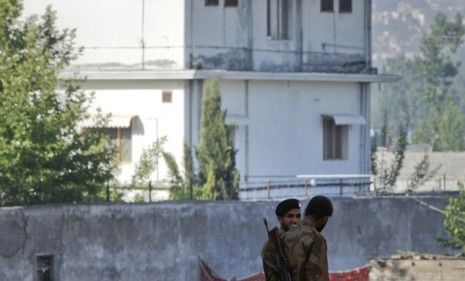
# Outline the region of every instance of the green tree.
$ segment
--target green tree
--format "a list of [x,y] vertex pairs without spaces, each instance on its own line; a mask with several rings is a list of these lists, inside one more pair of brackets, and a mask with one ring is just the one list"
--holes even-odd
[[394,154],[394,158],[392,162],[388,163],[382,157],[379,162],[380,163],[376,163],[376,167],[375,182],[379,190],[383,191],[392,192],[403,165],[407,143],[407,136],[406,131],[403,126],[400,129],[399,137],[396,144],[396,148]]
[[135,172],[132,177],[132,183],[133,187],[149,186],[148,185],[151,174],[157,170],[159,166],[159,161],[163,154],[163,147],[167,140],[168,139],[164,136],[155,141],[147,148],[143,150],[139,160],[135,167]]
[[446,218],[444,223],[446,230],[450,233],[454,240],[449,241],[448,245],[457,248],[462,249],[462,252],[465,253],[465,189],[463,184],[459,182],[460,192],[458,196],[449,198],[449,203],[444,213]]
[[385,114],[389,115],[387,124],[397,128],[400,124],[406,125],[407,131],[412,133],[414,143],[426,143],[431,145],[434,151],[440,151],[451,150],[456,151],[465,149],[464,140],[465,131],[464,124],[464,113],[460,107],[465,103],[465,96],[460,88],[452,88],[454,81],[458,79],[460,64],[457,60],[457,50],[462,45],[465,28],[462,22],[462,17],[459,13],[453,20],[449,20],[444,14],[438,13],[431,27],[431,31],[421,41],[421,52],[413,58],[407,58],[402,55],[387,60],[385,70],[388,72],[401,74],[403,79],[396,83],[388,83],[380,87],[379,93],[374,89],[373,105],[374,109],[374,128],[383,128]]
[[421,161],[415,166],[413,174],[409,177],[408,182],[408,193],[413,192],[419,187],[434,177],[435,177],[441,167],[441,165],[439,165],[433,169],[432,170],[430,166],[429,155],[426,151]]
[[194,199],[198,198],[199,200],[202,196],[199,193],[199,187],[197,184],[197,177],[194,170],[194,166],[192,152],[190,146],[185,143],[184,146],[183,165],[184,163],[184,185],[186,190],[187,188],[189,196],[189,199]]
[[[151,203],[152,193],[152,183],[150,179],[151,176],[159,167],[160,158],[162,157],[164,152],[163,147],[167,140],[166,136],[163,136],[155,141],[147,148],[143,150],[138,162],[135,165],[135,171],[132,177],[131,184],[130,188],[138,190],[143,193],[147,192],[149,200]],[[134,197],[134,202],[144,202],[146,197],[143,194],[139,193]],[[157,182],[157,186],[161,183]]]
[[200,140],[197,149],[197,157],[199,164],[199,177],[200,181],[204,186],[204,190],[209,199],[218,200],[229,200],[238,198],[239,174],[235,167],[235,156],[236,152],[230,140],[230,128],[226,125],[225,120],[226,112],[221,110],[221,98],[218,80],[205,81],[203,96],[203,107],[201,119]]
[[190,148],[187,144],[184,144],[183,170],[183,177],[172,154],[167,152],[163,153],[164,158],[169,170],[169,175],[171,187],[170,196],[170,200],[207,200],[212,197],[210,197],[206,194],[206,190],[202,184],[198,182],[198,177],[194,170],[192,152]]
[[[21,21],[22,5],[20,0],[0,0],[0,204],[5,205],[97,200],[106,182],[112,179],[114,150],[108,146],[108,141],[101,135],[80,130],[78,124],[89,117],[86,112],[90,104],[88,98],[74,81],[66,81],[61,84],[63,91],[57,92],[59,84],[57,74],[67,66],[80,52],[74,46],[74,30],[57,30],[55,25],[56,17],[49,7],[41,17],[33,16]],[[103,122],[103,116],[98,116],[98,121]]]
[[421,55],[415,58],[416,68],[421,80],[421,91],[425,97],[427,103],[431,108],[431,118],[425,119],[420,131],[415,135],[415,141],[419,142],[430,143],[435,151],[440,151],[449,150],[456,151],[465,149],[464,137],[465,133],[464,121],[464,117],[453,98],[451,91],[451,87],[460,67],[460,62],[454,62],[454,55],[463,42],[463,37],[465,33],[465,28],[462,15],[457,14],[454,20],[449,21],[446,15],[439,13],[436,17],[431,29],[430,35],[422,39],[421,44]]

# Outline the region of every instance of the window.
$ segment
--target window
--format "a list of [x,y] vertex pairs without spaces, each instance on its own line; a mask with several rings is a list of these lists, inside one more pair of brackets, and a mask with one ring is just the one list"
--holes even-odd
[[205,6],[218,6],[219,4],[219,0],[205,0]]
[[351,13],[352,11],[352,0],[339,0],[339,12],[342,13]]
[[162,103],[171,103],[172,101],[172,92],[170,91],[163,91],[162,94]]
[[120,163],[130,163],[132,160],[132,131],[130,126],[126,128],[91,128],[90,130],[93,132],[102,134],[108,137],[111,143],[117,150],[117,161]]
[[289,0],[267,0],[267,36],[268,36],[274,39],[289,39],[289,23],[290,5]]
[[334,12],[334,0],[321,0],[321,12]]
[[227,7],[237,7],[238,5],[238,0],[225,0],[224,6]]
[[53,275],[53,255],[38,255],[36,256],[37,260],[37,265],[36,269],[37,279],[39,281],[52,281],[54,280]]
[[348,158],[348,125],[336,125],[334,119],[330,117],[323,117],[323,156],[324,160],[343,160]]

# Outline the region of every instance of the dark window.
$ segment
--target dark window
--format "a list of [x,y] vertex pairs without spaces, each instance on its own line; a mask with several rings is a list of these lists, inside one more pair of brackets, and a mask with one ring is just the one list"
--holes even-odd
[[267,0],[267,36],[271,36],[271,0]]
[[351,13],[352,11],[352,0],[339,0],[339,12],[342,13]]
[[321,0],[321,12],[334,12],[334,0]]
[[117,152],[116,159],[118,163],[130,163],[132,160],[132,131],[131,126],[127,128],[91,128],[90,130],[91,132],[106,136],[109,141],[113,147],[115,147]]
[[291,11],[289,0],[267,0],[267,36],[268,36],[274,39],[289,39],[289,15]]
[[324,160],[342,160],[348,158],[348,125],[336,125],[334,119],[330,117],[323,117],[323,156]]
[[172,92],[170,91],[163,91],[162,94],[162,103],[171,103],[172,101]]
[[36,256],[37,260],[37,265],[36,269],[37,279],[39,281],[52,281],[54,280],[53,275],[53,255],[38,255]]
[[238,5],[238,0],[225,0],[224,6],[227,7],[237,7]]
[[205,6],[218,6],[219,4],[219,0],[205,0]]

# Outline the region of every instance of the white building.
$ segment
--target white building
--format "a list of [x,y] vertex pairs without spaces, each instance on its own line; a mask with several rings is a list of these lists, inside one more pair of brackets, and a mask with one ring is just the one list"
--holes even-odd
[[[370,83],[396,81],[397,76],[377,74],[371,66],[371,0],[109,0],[25,0],[25,14],[42,13],[49,3],[57,12],[59,27],[77,28],[77,43],[85,48],[83,54],[62,77],[87,76],[84,89],[95,92],[95,105],[114,116],[109,129],[126,146],[121,159],[121,182],[129,181],[142,150],[162,135],[168,138],[165,148],[181,162],[184,141],[193,147],[198,143],[203,80],[215,77],[221,78],[222,107],[227,110],[229,123],[235,126],[234,141],[237,151],[237,167],[240,172],[243,188],[254,182],[292,178],[304,174],[368,174],[370,165],[369,125],[370,121]],[[152,180],[166,179],[166,168],[163,163]],[[242,197],[251,196],[244,191]]]

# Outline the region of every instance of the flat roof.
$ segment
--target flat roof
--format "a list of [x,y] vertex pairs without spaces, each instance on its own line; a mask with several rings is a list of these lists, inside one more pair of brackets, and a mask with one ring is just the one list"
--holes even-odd
[[382,83],[395,82],[400,80],[401,76],[392,74],[338,73],[297,72],[268,72],[246,71],[208,70],[141,70],[135,71],[85,70],[65,70],[60,75],[60,79],[72,79],[103,80],[191,80],[215,78],[226,80],[247,80],[280,81],[304,81],[327,82],[349,82]]

